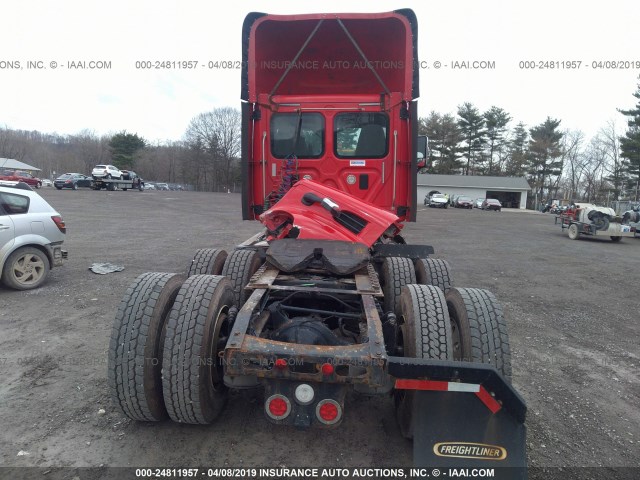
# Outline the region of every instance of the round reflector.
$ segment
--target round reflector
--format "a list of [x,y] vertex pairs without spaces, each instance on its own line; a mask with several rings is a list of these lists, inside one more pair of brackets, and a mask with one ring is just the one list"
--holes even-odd
[[342,411],[341,406],[334,400],[330,399],[326,399],[319,402],[316,408],[316,414],[319,420],[323,423],[327,425],[331,425],[337,423],[341,419]]
[[266,402],[265,407],[266,412],[269,417],[275,420],[281,420],[287,417],[291,411],[291,405],[288,399],[282,395],[276,394],[269,397]]
[[301,384],[296,387],[295,392],[295,398],[298,403],[302,405],[307,405],[311,403],[314,399],[315,393],[313,389],[310,385],[306,384]]

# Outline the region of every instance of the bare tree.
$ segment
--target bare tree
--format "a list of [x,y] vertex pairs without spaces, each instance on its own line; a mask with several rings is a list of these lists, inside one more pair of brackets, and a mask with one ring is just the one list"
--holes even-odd
[[580,131],[565,131],[563,138],[563,147],[562,145],[564,171],[562,176],[565,186],[565,198],[571,199],[577,196],[580,182],[583,175],[586,164],[586,158],[583,154],[582,149],[582,145],[584,141],[584,133]]
[[607,174],[606,179],[611,182],[616,201],[619,196],[623,194],[625,180],[623,159],[621,157],[620,139],[616,124],[614,120],[609,120],[606,125],[600,130],[595,138],[605,160],[604,167]]
[[606,162],[606,157],[598,141],[594,137],[585,150],[585,165],[583,170],[584,174],[583,186],[584,190],[583,199],[586,199],[590,203],[603,201],[604,199],[602,194],[605,181],[604,178],[604,166]]
[[240,154],[241,128],[241,116],[238,110],[229,107],[213,109],[213,111],[200,114],[192,120],[185,134],[185,141],[192,151],[191,160],[204,177],[202,182],[205,189],[211,188],[216,191],[229,189],[233,182],[232,169]]

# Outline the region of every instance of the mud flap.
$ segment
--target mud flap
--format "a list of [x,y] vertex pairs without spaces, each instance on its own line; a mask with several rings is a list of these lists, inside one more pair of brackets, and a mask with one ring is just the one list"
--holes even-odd
[[414,441],[413,453],[415,466],[421,468],[458,469],[495,469],[495,479],[526,479],[526,427],[503,408],[494,414],[474,393],[458,392],[416,391],[414,399]]
[[387,365],[388,373],[395,378],[395,389],[414,391],[412,416],[413,420],[414,465],[421,469],[442,469],[451,471],[447,476],[469,476],[472,469],[494,469],[494,479],[527,479],[526,440],[526,404],[512,386],[490,365],[477,363],[396,357],[390,356]]

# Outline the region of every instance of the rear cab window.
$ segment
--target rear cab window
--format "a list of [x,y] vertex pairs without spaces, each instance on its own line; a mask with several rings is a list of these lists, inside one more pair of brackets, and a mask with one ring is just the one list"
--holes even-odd
[[384,158],[388,153],[388,145],[389,119],[386,113],[350,112],[337,114],[334,118],[334,141],[335,155],[339,158]]
[[270,142],[272,155],[276,158],[286,158],[293,155],[299,158],[320,158],[324,152],[325,124],[324,116],[319,113],[277,113],[272,116],[270,127]]

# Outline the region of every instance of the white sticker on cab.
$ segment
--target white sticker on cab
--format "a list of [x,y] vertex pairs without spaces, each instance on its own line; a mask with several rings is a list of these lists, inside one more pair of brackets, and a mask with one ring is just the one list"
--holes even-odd
[[366,161],[364,160],[350,160],[350,166],[353,167],[366,166]]

